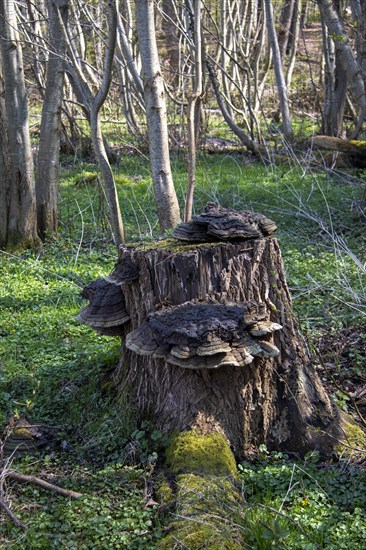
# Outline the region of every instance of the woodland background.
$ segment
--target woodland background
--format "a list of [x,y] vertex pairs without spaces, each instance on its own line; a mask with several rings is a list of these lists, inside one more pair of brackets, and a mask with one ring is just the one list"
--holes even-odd
[[[337,404],[365,425],[366,392],[365,357],[366,333],[364,123],[366,104],[365,40],[366,8],[363,2],[239,0],[177,2],[46,0],[4,0],[0,7],[1,80],[0,85],[0,244],[1,248],[0,417],[2,428],[0,496],[27,528],[16,527],[6,515],[1,517],[0,543],[13,548],[156,548],[180,506],[155,492],[166,440],[147,420],[138,423],[111,381],[120,348],[117,340],[97,335],[76,322],[82,286],[110,272],[116,259],[116,244],[156,239],[211,201],[238,209],[254,210],[270,216],[277,224],[294,306],[322,377]],[[230,545],[235,528],[244,532],[249,548],[359,548],[366,536],[364,451],[358,447],[325,463],[315,453],[304,460],[262,450],[261,454],[238,466],[243,485],[243,502],[228,505],[215,496]],[[84,493],[77,502],[8,479],[6,474],[12,467]],[[39,444],[23,457],[13,453],[12,431],[18,421],[27,419],[40,426]],[[215,527],[214,512],[204,520]]]

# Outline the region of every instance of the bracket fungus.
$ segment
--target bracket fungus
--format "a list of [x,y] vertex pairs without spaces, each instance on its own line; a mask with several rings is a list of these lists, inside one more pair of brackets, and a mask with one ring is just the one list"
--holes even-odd
[[101,279],[93,282],[84,288],[82,296],[89,300],[89,305],[82,309],[77,317],[81,323],[89,326],[102,334],[112,336],[116,336],[121,334],[121,327],[131,319],[126,310],[126,306],[124,296],[122,292],[121,287],[105,279]]
[[105,278],[105,280],[116,285],[120,285],[122,286],[132,282],[139,279],[139,265],[131,257],[131,252],[125,245],[120,247],[119,261],[116,266],[113,272]]
[[174,230],[173,237],[178,240],[193,242],[204,242],[252,239],[256,239],[271,235],[277,228],[274,222],[270,219],[261,214],[248,211],[237,211],[212,203],[208,203],[201,214],[194,216],[190,222],[181,224]]
[[279,349],[271,342],[257,339],[260,337],[265,337],[282,328],[280,324],[265,320],[266,313],[263,305],[255,302],[241,303],[218,303],[214,302],[206,303],[191,301],[175,306],[165,307],[160,310],[148,315],[142,325],[126,336],[126,344],[127,348],[141,355],[156,358],[164,358],[167,363],[190,369],[212,369],[227,365],[239,367],[247,365],[253,361],[255,356],[273,357],[279,354]]

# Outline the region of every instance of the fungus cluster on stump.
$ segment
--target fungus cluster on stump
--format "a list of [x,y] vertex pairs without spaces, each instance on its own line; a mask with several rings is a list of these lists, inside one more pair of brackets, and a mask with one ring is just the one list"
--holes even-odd
[[203,213],[176,228],[172,239],[151,244],[121,248],[119,259],[115,269],[109,276],[86,287],[83,294],[91,303],[79,313],[79,320],[104,334],[122,336],[121,357],[116,374],[121,390],[127,393],[141,418],[150,418],[157,428],[167,433],[194,428],[201,433],[218,432],[226,436],[237,458],[264,443],[270,449],[303,453],[314,447],[328,453],[339,435],[339,414],[326,394],[310,358],[293,314],[278,242],[271,236],[277,227],[273,221],[260,214],[236,211],[208,203]]
[[253,361],[255,356],[268,357],[273,357],[279,354],[279,349],[269,341],[263,338],[282,328],[280,324],[264,320],[266,316],[264,305],[252,302],[235,304],[214,302],[206,303],[191,301],[180,305],[167,307],[148,315],[142,325],[127,335],[126,340],[127,348],[143,356],[150,356],[157,359],[164,359],[167,363],[189,369],[216,368],[228,365],[238,367],[247,365]]

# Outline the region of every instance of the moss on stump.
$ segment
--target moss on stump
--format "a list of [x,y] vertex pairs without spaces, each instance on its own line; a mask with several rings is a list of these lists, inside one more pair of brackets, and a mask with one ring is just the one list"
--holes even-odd
[[204,549],[217,550],[238,550],[244,547],[243,531],[238,527],[237,519],[230,510],[237,510],[241,508],[237,505],[242,498],[229,478],[209,477],[203,477],[192,474],[180,474],[177,479],[177,485],[176,508],[175,513],[178,518],[170,524],[168,535],[159,543],[158,550],[172,550],[180,548],[188,548],[192,550]]
[[347,413],[341,412],[341,428],[343,435],[338,443],[335,447],[335,451],[338,456],[344,458],[356,458],[360,455],[363,457],[366,451],[366,433]]
[[195,474],[225,476],[235,474],[237,470],[235,459],[226,439],[222,434],[214,432],[204,435],[199,434],[196,430],[186,431],[187,432],[176,433],[171,437],[171,441],[166,452],[166,462],[169,469],[172,473],[176,474],[188,471]]
[[[243,531],[238,526],[238,518],[233,517],[233,510],[240,510],[242,498],[236,486],[235,474],[237,470],[234,457],[224,436],[218,433],[211,433],[207,435],[202,435],[193,430],[174,434],[167,450],[166,461],[169,471],[177,476],[173,489],[175,501],[175,511],[173,515],[177,518],[169,526],[167,535],[159,544],[159,550],[171,550],[181,548],[188,548],[192,550],[208,548],[212,550],[233,550],[244,548]],[[166,494],[165,479],[163,493]],[[159,489],[157,493],[159,498]]]

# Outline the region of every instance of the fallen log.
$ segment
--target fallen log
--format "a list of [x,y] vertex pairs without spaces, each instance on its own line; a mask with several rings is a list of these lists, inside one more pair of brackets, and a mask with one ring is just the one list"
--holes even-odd
[[340,153],[348,159],[350,165],[357,167],[366,167],[366,141],[360,140],[347,140],[342,138],[322,135],[324,136],[316,136],[312,138],[312,145]]

